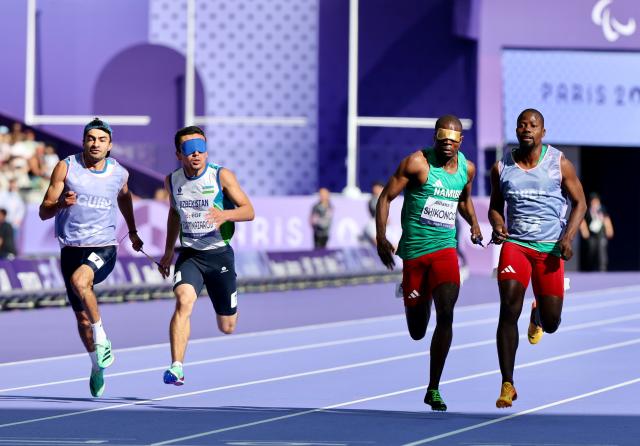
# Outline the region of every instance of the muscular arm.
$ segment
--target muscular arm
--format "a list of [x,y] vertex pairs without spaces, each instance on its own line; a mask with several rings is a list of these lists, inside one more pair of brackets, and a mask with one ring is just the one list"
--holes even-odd
[[165,179],[165,187],[170,195],[170,203],[167,219],[167,225],[165,246],[165,250],[163,256],[159,262],[158,269],[164,277],[168,277],[170,270],[170,266],[173,259],[174,249],[180,230],[180,216],[173,206],[174,202],[174,198],[171,194],[170,182],[170,178],[168,175]]
[[60,206],[60,197],[64,189],[64,182],[67,172],[67,163],[64,161],[59,161],[55,167],[51,176],[49,185],[39,209],[39,217],[43,220],[49,219],[55,216]]
[[472,183],[475,176],[476,170],[475,166],[472,162],[467,160],[467,182],[459,198],[458,211],[459,209],[460,214],[467,222],[471,227],[471,241],[474,243],[483,239],[477,219],[471,197]]
[[130,190],[128,189],[128,185],[126,182],[119,192],[117,198],[118,205],[119,209],[125,220],[129,232],[136,232],[136,227],[135,220],[133,211],[132,198]]
[[[224,194],[236,205],[236,209],[230,209],[222,211],[224,221],[240,222],[243,221],[250,221],[254,219],[255,215],[254,209],[251,202],[246,194],[240,186],[235,175],[229,169],[222,169],[220,172],[220,180]],[[216,221],[220,223],[217,218]]]
[[406,187],[411,179],[416,179],[421,172],[426,172],[425,177],[428,177],[429,166],[422,153],[419,151],[410,155],[403,160],[385,186],[378,200],[376,208],[376,242],[379,255],[383,263],[388,269],[392,269],[395,264],[392,254],[396,251],[386,237],[386,229],[391,201],[397,197]]
[[562,155],[561,161],[562,183],[562,187],[569,199],[572,206],[565,232],[560,242],[560,248],[562,256],[565,260],[569,260],[573,255],[571,244],[584,218],[587,209],[585,196],[582,185],[576,174],[573,164]]
[[500,175],[497,161],[492,168],[490,173],[491,187],[490,206],[489,204],[488,218],[492,228],[492,239],[497,245],[505,241],[508,234],[505,224],[504,209],[505,202],[500,187]]
[[118,194],[117,200],[120,211],[124,218],[127,225],[129,238],[132,243],[133,250],[139,251],[142,248],[143,244],[137,233],[133,208],[131,192],[128,188],[128,183],[125,183]]

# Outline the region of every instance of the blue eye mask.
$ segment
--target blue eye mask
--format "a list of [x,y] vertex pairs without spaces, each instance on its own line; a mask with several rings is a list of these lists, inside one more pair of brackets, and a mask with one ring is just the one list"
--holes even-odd
[[181,151],[183,155],[188,156],[196,152],[203,153],[207,153],[206,141],[202,139],[198,138],[194,138],[186,141],[181,145]]

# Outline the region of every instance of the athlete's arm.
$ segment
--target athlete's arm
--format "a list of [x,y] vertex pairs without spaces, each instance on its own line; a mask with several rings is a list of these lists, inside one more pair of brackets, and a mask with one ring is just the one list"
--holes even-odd
[[398,167],[385,186],[378,199],[376,207],[376,243],[378,254],[381,260],[386,267],[391,270],[395,264],[393,257],[395,249],[386,237],[386,229],[391,201],[395,199],[405,188],[411,180],[417,178],[421,170],[426,171],[428,177],[429,166],[421,151],[417,151],[402,160]]
[[214,207],[210,208],[208,215],[208,220],[214,222],[218,227],[228,221],[237,222],[253,220],[255,215],[254,209],[248,197],[239,184],[235,175],[229,169],[222,169],[220,172],[220,181],[223,193],[235,204],[236,208],[222,210]]
[[488,215],[489,221],[492,227],[492,241],[497,244],[500,244],[505,241],[508,236],[508,234],[505,223],[504,212],[504,206],[505,202],[500,187],[500,182],[499,165],[497,161],[492,168],[490,173],[491,187],[491,192],[489,210]]
[[168,277],[170,270],[170,266],[173,259],[174,249],[180,229],[180,218],[179,214],[174,207],[174,198],[171,194],[170,181],[170,176],[165,177],[165,187],[170,195],[170,203],[167,220],[167,227],[165,247],[165,251],[163,256],[159,262],[159,266],[158,268],[163,277]]
[[66,192],[63,200],[60,200],[65,185],[64,183],[67,173],[68,165],[63,159],[56,164],[51,176],[49,185],[39,209],[39,215],[42,220],[46,220],[55,216],[60,207],[67,207],[76,203],[76,196],[75,192],[71,191]]
[[560,251],[564,260],[569,260],[573,255],[572,242],[584,218],[587,209],[585,197],[582,185],[577,176],[574,165],[562,155],[561,160],[562,187],[569,199],[572,206],[565,232],[560,242]]
[[137,233],[133,209],[131,192],[128,188],[128,184],[126,181],[118,193],[117,200],[119,209],[125,220],[128,230],[128,234],[134,250],[138,251],[142,248],[143,244]]
[[467,160],[467,166],[468,180],[459,198],[458,210],[462,216],[470,226],[471,238],[472,242],[476,243],[483,240],[483,236],[482,236],[475,212],[474,206],[471,197],[472,184],[476,171],[475,165],[471,161]]

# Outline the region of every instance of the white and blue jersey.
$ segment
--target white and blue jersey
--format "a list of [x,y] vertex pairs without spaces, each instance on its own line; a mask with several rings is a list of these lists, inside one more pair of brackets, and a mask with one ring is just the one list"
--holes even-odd
[[70,190],[77,194],[77,202],[73,205],[59,210],[55,217],[56,236],[61,246],[80,247],[95,247],[117,245],[116,235],[117,215],[117,198],[120,191],[128,180],[128,172],[114,158],[107,158],[103,170],[99,171],[91,170],[84,165],[82,153],[67,157],[64,161],[67,163],[67,172],[63,194]]
[[561,185],[562,178],[561,167],[562,152],[549,145],[546,151],[536,167],[525,171],[514,161],[511,151],[506,151],[499,165],[501,191],[507,206],[507,226],[510,238],[521,241],[532,242],[553,242],[560,239],[564,231],[566,224],[567,199],[562,190]]
[[180,239],[183,247],[199,250],[209,250],[221,248],[227,246],[234,230],[234,223],[226,222],[219,228],[207,220],[207,215],[210,208],[215,207],[219,209],[228,209],[234,207],[224,196],[220,182],[220,171],[224,168],[215,164],[208,163],[202,173],[195,177],[188,177],[182,167],[170,174],[171,204],[180,216]]

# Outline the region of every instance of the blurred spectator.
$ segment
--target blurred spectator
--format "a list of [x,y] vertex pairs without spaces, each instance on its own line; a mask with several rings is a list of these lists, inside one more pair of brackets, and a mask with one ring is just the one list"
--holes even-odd
[[11,151],[11,136],[9,130],[6,126],[0,126],[0,165],[2,165],[8,161],[10,157]]
[[327,246],[333,215],[333,207],[330,201],[330,193],[328,189],[324,188],[320,188],[318,192],[319,200],[312,208],[310,219],[310,223],[312,227],[314,240],[314,248],[319,249]]
[[26,206],[19,192],[18,187],[17,180],[13,178],[9,180],[9,186],[7,191],[0,191],[0,207],[6,210],[6,219],[16,230],[20,227],[26,211]]
[[591,193],[589,199],[589,203],[585,218],[582,222],[580,228],[581,236],[585,240],[586,248],[583,252],[583,269],[587,271],[606,271],[608,266],[608,240],[612,239],[614,235],[613,225],[611,219],[600,198],[597,193]]
[[52,173],[55,167],[60,160],[55,148],[50,142],[44,146],[44,152],[42,164],[42,170],[41,174],[46,180],[50,179]]
[[[9,180],[15,180],[23,201],[28,203],[40,201],[46,189],[52,171],[59,159],[54,146],[37,141],[34,131],[29,129],[23,130],[21,123],[14,123],[10,130],[5,126],[0,126],[0,192],[9,190]],[[8,209],[9,220],[11,220],[12,209]]]
[[364,227],[360,237],[360,241],[370,245],[376,246],[376,231],[375,216],[378,199],[384,187],[384,184],[380,182],[376,182],[372,185],[371,196],[368,202],[368,208],[370,217]]
[[0,259],[8,258],[10,259],[16,256],[16,251],[14,241],[14,230],[10,223],[6,221],[7,212],[4,208],[0,208]]

